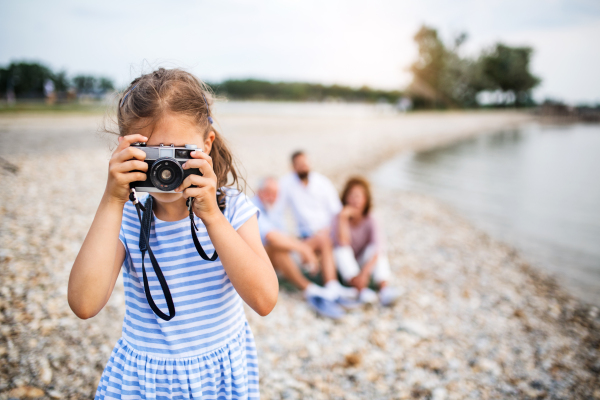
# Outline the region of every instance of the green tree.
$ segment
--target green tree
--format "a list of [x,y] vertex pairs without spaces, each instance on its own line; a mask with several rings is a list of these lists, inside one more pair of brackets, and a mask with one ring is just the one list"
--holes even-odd
[[78,75],[73,78],[73,82],[76,89],[78,93],[91,93],[96,89],[97,85],[97,78],[93,76],[87,75]]
[[104,77],[100,77],[98,85],[99,89],[103,91],[109,91],[114,90],[114,84],[112,80],[108,78]]
[[415,95],[429,99],[434,107],[439,107],[442,103],[442,76],[446,66],[448,52],[444,44],[440,39],[436,30],[423,25],[413,38],[418,47],[418,59],[411,65],[410,70],[413,75],[413,81],[409,90]]
[[50,69],[44,65],[39,63],[17,62],[13,62],[6,68],[0,69],[0,92],[4,93],[12,87],[17,98],[28,98],[43,97],[44,93],[43,89],[44,83],[47,79],[54,79],[54,75]]
[[499,42],[490,50],[482,54],[479,61],[481,65],[482,77],[482,86],[488,90],[500,90],[506,93],[512,93],[515,100],[514,105],[521,106],[531,103],[531,90],[542,81],[528,70],[533,49],[529,47],[510,47]]
[[461,47],[468,37],[466,33],[461,33],[455,37],[452,44],[446,46],[434,28],[422,26],[414,37],[418,47],[418,59],[409,67],[413,75],[413,80],[409,88],[416,106],[437,108],[446,107],[471,107],[477,105],[476,96],[479,89],[476,78],[478,74],[478,65],[472,59],[461,57],[460,52]]

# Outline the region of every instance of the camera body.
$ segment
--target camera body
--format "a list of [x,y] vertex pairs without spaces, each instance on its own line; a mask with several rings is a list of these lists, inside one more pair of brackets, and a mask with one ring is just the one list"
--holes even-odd
[[198,146],[191,144],[187,144],[183,147],[175,147],[172,143],[169,147],[162,144],[158,146],[148,146],[144,143],[139,142],[131,145],[133,147],[138,148],[146,153],[146,158],[144,161],[148,164],[147,177],[146,181],[137,181],[131,182],[130,187],[135,189],[139,192],[150,192],[177,193],[173,190],[178,187],[186,177],[192,174],[202,175],[198,168],[193,168],[185,170],[181,166],[187,161],[192,159],[191,152],[196,151]]

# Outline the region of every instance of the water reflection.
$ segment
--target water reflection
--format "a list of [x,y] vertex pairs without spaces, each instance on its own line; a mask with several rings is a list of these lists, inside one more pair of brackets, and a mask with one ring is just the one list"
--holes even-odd
[[385,164],[375,172],[373,178],[376,184],[403,190],[411,190],[433,195],[451,205],[479,226],[493,235],[518,247],[534,264],[547,268],[563,277],[567,286],[586,300],[600,304],[600,184],[600,125],[577,125],[554,127],[531,126],[475,138],[444,148],[420,153],[402,155]]

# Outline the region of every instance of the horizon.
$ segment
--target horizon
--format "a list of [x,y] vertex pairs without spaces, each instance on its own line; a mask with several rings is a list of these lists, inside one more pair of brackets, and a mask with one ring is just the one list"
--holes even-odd
[[66,0],[51,4],[38,1],[14,4],[1,0],[0,33],[5,38],[12,38],[0,47],[0,66],[15,61],[39,61],[56,70],[66,70],[69,75],[86,74],[102,75],[113,79],[118,87],[123,87],[141,72],[147,72],[159,66],[185,68],[207,82],[221,82],[228,79],[257,79],[275,82],[299,82],[390,90],[404,90],[412,78],[407,69],[416,57],[416,47],[412,37],[423,24],[437,29],[446,44],[461,31],[470,35],[462,50],[463,54],[472,56],[498,42],[514,46],[530,46],[535,49],[530,70],[542,79],[541,85],[532,92],[537,102],[549,98],[570,103],[600,103],[600,80],[596,77],[600,66],[600,52],[594,50],[596,37],[600,36],[600,4],[588,0],[544,2],[540,0],[499,2],[484,5],[468,0],[448,5],[438,0],[410,1],[399,4],[381,0],[373,3],[367,8],[357,1],[326,3],[289,1],[285,3],[270,0],[256,4],[235,0],[214,4],[179,1],[176,6],[164,7],[159,2],[118,3],[114,1],[86,4]]

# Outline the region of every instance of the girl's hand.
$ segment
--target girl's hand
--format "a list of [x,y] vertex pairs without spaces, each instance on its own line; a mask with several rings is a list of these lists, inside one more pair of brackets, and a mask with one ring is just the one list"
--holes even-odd
[[[118,138],[119,144],[113,153],[109,162],[109,171],[105,195],[107,195],[109,200],[113,200],[124,204],[128,201],[130,190],[129,183],[136,181],[142,181],[146,180],[146,172],[148,168],[148,164],[143,161],[146,157],[146,153],[140,149],[134,147],[130,147],[132,143],[141,142],[146,142],[148,139],[142,135],[136,134]],[[144,172],[130,172],[135,170]]]
[[193,210],[195,215],[202,219],[205,224],[221,214],[216,198],[217,184],[217,178],[214,172],[213,167],[212,158],[208,155],[198,150],[191,153],[192,159],[189,160],[182,166],[184,170],[192,168],[199,169],[203,176],[194,174],[187,176],[180,186],[174,190],[177,192],[183,192],[184,198],[194,197]]

